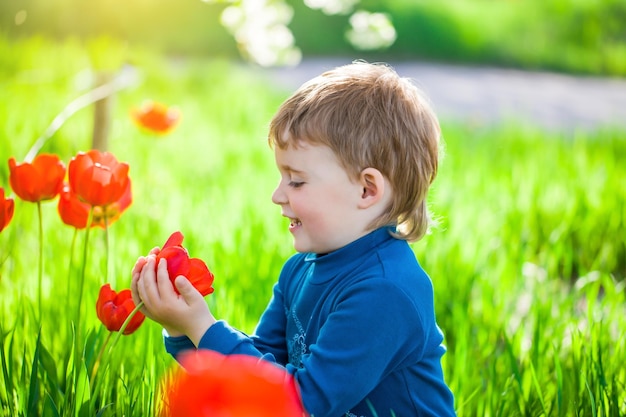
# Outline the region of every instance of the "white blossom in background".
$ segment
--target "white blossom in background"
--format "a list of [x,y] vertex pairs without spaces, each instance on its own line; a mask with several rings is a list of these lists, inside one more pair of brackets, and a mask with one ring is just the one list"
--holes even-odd
[[360,0],[304,0],[304,4],[308,7],[312,9],[319,9],[324,13],[328,15],[347,14],[353,11],[354,7],[358,4]]
[[356,11],[350,18],[350,23],[351,27],[346,33],[346,37],[351,44],[356,48],[362,50],[374,50],[387,48],[395,42],[397,35],[394,27],[386,14],[380,13],[372,13],[365,11]]
[[301,59],[301,52],[295,45],[295,40],[291,31],[287,26],[293,15],[293,9],[283,1],[263,0],[243,0],[224,9],[221,16],[221,22],[233,35],[242,54],[260,65],[265,67],[281,65],[297,65]]
[[[264,67],[277,66],[296,66],[300,61],[303,55],[296,45],[294,37],[288,26],[293,16],[293,9],[283,0],[201,0],[207,3],[223,3],[230,4],[221,13],[221,23],[233,36],[242,55],[247,59]],[[350,26],[345,35],[354,48],[361,50],[371,50],[388,48],[395,41],[397,34],[387,15],[380,13],[371,13],[364,11],[357,11],[350,18]],[[307,7],[320,10],[327,15],[344,14],[351,13],[360,0],[303,0]]]

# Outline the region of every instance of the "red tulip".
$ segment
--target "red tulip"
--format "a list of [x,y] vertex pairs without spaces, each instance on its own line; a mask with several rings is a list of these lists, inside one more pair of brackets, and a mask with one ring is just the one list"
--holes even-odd
[[66,170],[65,166],[58,156],[50,154],[41,154],[36,156],[32,163],[25,162],[21,164],[17,164],[14,158],[10,158],[8,162],[10,171],[9,179],[11,187],[16,194],[23,200],[31,202],[38,202],[55,198],[61,191]]
[[164,104],[152,101],[145,101],[139,109],[133,109],[130,113],[132,119],[139,127],[150,132],[163,135],[169,133],[179,122],[182,114],[176,108],[168,107]]
[[187,416],[208,417],[218,416],[241,417],[299,417],[308,416],[302,404],[298,388],[294,378],[284,368],[252,356],[242,355],[225,355],[209,350],[187,351],[179,356],[182,367],[177,369],[172,378],[165,386],[166,391],[164,413],[166,417],[182,417]]
[[175,278],[181,275],[185,276],[198,291],[204,296],[210,294],[215,290],[212,286],[214,280],[214,276],[210,271],[204,261],[198,258],[190,258],[187,250],[182,246],[183,236],[181,232],[177,231],[170,236],[157,256],[156,263],[158,266],[160,259],[166,259],[169,278],[174,283]]
[[129,207],[132,202],[131,181],[129,179],[125,190],[120,199],[104,207],[98,206],[94,207],[94,210],[92,222],[92,227],[99,226],[103,228],[110,225],[118,219],[125,210]]
[[57,209],[58,207],[58,212],[63,222],[68,225],[78,229],[82,229],[86,228],[91,207],[87,204],[82,202],[71,189],[69,185],[65,185],[61,191]]
[[14,212],[14,200],[11,198],[5,198],[5,193],[4,188],[0,187],[0,232],[9,224],[13,216]]
[[128,174],[129,168],[128,164],[118,162],[116,158],[110,153],[97,150],[91,150],[86,153],[82,152],[78,153],[69,163],[69,181],[71,189],[76,193],[81,200],[93,206],[106,206],[120,200],[127,189],[129,180]]
[[[130,314],[136,307],[134,302],[133,302],[130,289],[125,289],[117,293],[111,289],[110,284],[106,284],[101,287],[96,305],[97,316],[109,331],[120,331],[123,324]],[[128,324],[123,333],[124,335],[128,335],[136,331],[143,322],[146,317],[138,310]]]
[[[90,205],[81,201],[68,185],[65,185],[60,195],[58,206],[58,212],[63,222],[68,225],[82,230],[86,227],[91,207]],[[91,227],[99,226],[103,228],[109,226],[115,222],[132,202],[131,183],[129,180],[126,190],[121,199],[105,207],[97,206],[93,207],[93,215]]]

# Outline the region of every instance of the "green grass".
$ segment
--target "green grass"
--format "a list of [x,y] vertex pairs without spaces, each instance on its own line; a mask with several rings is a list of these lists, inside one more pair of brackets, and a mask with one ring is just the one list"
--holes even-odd
[[[135,334],[122,337],[93,380],[88,379],[107,333],[95,316],[95,302],[100,285],[108,281],[118,290],[129,286],[130,271],[137,257],[162,244],[173,230],[182,230],[190,255],[203,258],[215,274],[215,293],[206,298],[215,315],[250,333],[271,295],[271,289],[283,262],[293,251],[285,221],[269,198],[278,177],[265,139],[268,120],[289,91],[275,91],[249,70],[218,61],[166,63],[144,51],[130,51],[143,76],[141,84],[116,95],[110,150],[121,160],[129,163],[135,202],[109,230],[109,260],[103,229],[91,230],[80,324],[75,329],[76,299],[85,233],[75,235],[56,215],[56,202],[43,203],[44,245],[43,320],[38,327],[37,281],[37,206],[17,200],[13,222],[0,234],[0,317],[1,415],[85,416],[152,415],[158,410],[158,389],[161,378],[175,364],[163,350],[159,325],[147,321]],[[445,375],[455,395],[458,416],[616,416],[626,414],[626,235],[626,167],[618,158],[626,153],[624,132],[609,130],[561,135],[514,124],[479,128],[442,120],[447,152],[430,197],[431,207],[441,224],[413,248],[435,284],[437,317],[446,337]],[[89,66],[85,50],[77,41],[53,45],[41,38],[12,43],[0,39],[0,162],[0,186],[8,190],[8,157],[20,160],[58,112],[85,89],[78,76]],[[180,126],[169,136],[158,138],[139,132],[128,119],[128,110],[148,97],[178,106],[184,115]],[[57,153],[67,162],[77,152],[90,147],[91,110],[78,111],[47,143],[42,151]]]

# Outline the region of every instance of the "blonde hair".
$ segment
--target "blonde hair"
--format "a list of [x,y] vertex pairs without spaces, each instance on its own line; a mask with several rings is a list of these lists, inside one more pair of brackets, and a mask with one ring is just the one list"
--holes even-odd
[[400,77],[390,65],[374,64],[359,61],[326,72],[304,84],[280,106],[270,124],[268,139],[271,146],[276,146],[283,149],[301,142],[329,146],[350,176],[356,179],[364,168],[371,167],[379,170],[390,183],[392,191],[392,200],[387,209],[370,227],[375,228],[388,225],[396,226],[396,237],[410,241],[419,240],[427,231],[431,221],[426,202],[427,192],[437,173],[440,142],[440,129],[438,121],[425,96],[409,79]]

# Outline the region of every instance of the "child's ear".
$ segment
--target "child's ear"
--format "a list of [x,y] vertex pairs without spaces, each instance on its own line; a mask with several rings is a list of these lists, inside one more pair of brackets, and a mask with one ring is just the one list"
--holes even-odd
[[359,183],[362,187],[362,194],[359,203],[359,208],[367,208],[377,203],[383,199],[385,191],[385,181],[384,177],[380,171],[374,168],[369,167],[360,172]]

